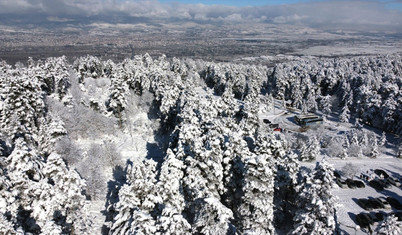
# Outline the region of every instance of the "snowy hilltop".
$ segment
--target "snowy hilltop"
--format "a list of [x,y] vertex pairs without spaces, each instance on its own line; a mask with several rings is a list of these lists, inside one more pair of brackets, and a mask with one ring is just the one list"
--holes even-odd
[[[80,57],[72,63],[65,57],[49,58],[44,61],[27,60],[26,65],[18,63],[14,66],[0,61],[0,234],[298,234],[333,234],[343,229],[338,219],[339,198],[332,191],[337,188],[336,171],[330,162],[335,159],[343,164],[353,159],[366,160],[378,159],[385,155],[398,165],[402,157],[402,59],[399,55],[365,57],[335,58],[296,57],[272,67],[234,63],[218,63],[199,60],[161,57],[153,58],[146,54],[116,63],[110,60],[104,61],[92,56]],[[310,127],[297,125],[292,116],[313,113],[325,124]],[[378,226],[378,231],[399,231],[400,221],[389,215]],[[393,175],[402,176],[402,168]]]

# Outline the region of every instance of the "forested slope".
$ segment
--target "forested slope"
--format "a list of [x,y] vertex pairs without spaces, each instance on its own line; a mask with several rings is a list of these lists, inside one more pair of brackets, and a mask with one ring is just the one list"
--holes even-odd
[[[279,231],[300,234],[320,233],[329,234],[335,230],[335,200],[330,193],[333,183],[333,169],[325,162],[319,162],[313,170],[309,171],[299,167],[300,151],[294,151],[286,141],[275,135],[263,125],[257,114],[260,107],[272,105],[272,97],[290,102],[293,107],[312,112],[319,111],[326,115],[338,116],[344,123],[358,118],[362,122],[398,135],[402,134],[402,59],[398,56],[362,57],[334,59],[303,58],[272,67],[210,62],[161,57],[156,59],[144,54],[117,64],[90,56],[78,58],[71,65],[65,57],[50,58],[45,61],[28,61],[27,65],[10,66],[3,61],[0,65],[0,152],[1,182],[0,195],[0,233],[29,232],[35,234],[93,234],[92,218],[88,213],[88,206],[95,200],[104,200],[106,221],[102,232],[112,234],[200,234],[272,234]],[[145,142],[151,137],[157,142],[149,145],[146,152],[139,149],[136,143],[121,145],[122,139],[140,135]],[[139,122],[138,115],[146,112],[145,121]],[[106,172],[120,173],[112,178]],[[138,151],[127,151],[132,148]]]

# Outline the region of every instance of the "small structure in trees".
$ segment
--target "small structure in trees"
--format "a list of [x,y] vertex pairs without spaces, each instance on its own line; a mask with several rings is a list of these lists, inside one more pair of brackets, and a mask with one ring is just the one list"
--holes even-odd
[[323,122],[323,118],[317,115],[313,114],[304,114],[300,115],[297,115],[295,116],[295,120],[299,125],[304,127],[306,126],[310,126],[318,124],[322,124]]

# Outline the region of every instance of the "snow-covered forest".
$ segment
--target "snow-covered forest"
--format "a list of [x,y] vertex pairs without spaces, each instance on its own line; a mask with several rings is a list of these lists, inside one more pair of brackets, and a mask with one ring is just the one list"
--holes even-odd
[[[44,61],[29,60],[26,64],[11,65],[0,61],[0,234],[141,234],[334,234],[339,228],[337,221],[337,198],[330,192],[335,186],[333,166],[319,156],[324,154],[328,158],[376,158],[386,141],[386,133],[394,135],[397,142],[388,145],[394,158],[402,158],[402,146],[400,142],[402,133],[402,58],[397,55],[365,57],[332,58],[301,57],[289,62],[279,63],[273,67],[161,57],[153,58],[146,54],[119,62],[103,61],[91,56],[81,57],[70,63],[66,57],[50,58]],[[307,138],[301,133],[286,134],[276,133],[265,125],[259,114],[260,109],[272,110],[277,101],[285,107],[323,115],[324,119],[336,120],[342,123],[353,123],[354,127],[339,140],[323,135]],[[384,132],[383,137],[366,133],[362,125]],[[315,162],[312,168],[303,166],[304,161]],[[97,210],[103,217],[95,216],[92,210]]]

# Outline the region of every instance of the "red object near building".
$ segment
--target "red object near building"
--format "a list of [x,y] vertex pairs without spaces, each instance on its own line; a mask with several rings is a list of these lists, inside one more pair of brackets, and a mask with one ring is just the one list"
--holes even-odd
[[275,131],[282,132],[282,129],[280,128],[276,128],[272,131]]

